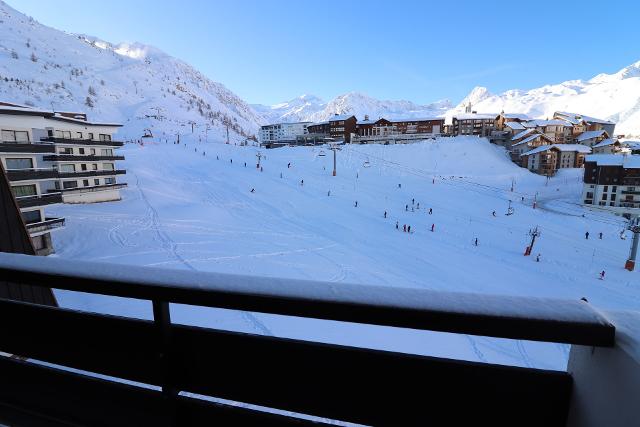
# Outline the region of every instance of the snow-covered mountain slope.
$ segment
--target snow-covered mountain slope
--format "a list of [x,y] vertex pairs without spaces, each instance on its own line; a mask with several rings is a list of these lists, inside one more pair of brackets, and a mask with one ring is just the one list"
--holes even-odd
[[617,122],[616,133],[636,136],[640,136],[640,60],[613,74],[600,74],[587,81],[579,80],[572,80],[525,91],[521,90],[510,90],[498,95],[490,94],[486,88],[477,87],[458,106],[447,113],[448,117],[456,112],[464,111],[464,107],[470,100],[473,109],[479,113],[498,113],[502,111],[514,113],[524,113],[535,118],[551,118],[555,111],[568,111]]
[[259,114],[261,114],[268,123],[306,121],[309,117],[325,108],[326,102],[319,98],[313,95],[304,95],[285,102],[269,106],[258,104],[252,104],[251,107]]
[[317,122],[326,120],[335,114],[353,114],[359,119],[363,119],[366,114],[372,119],[381,117],[390,118],[414,118],[442,116],[451,106],[450,102],[445,100],[426,105],[419,105],[409,101],[391,101],[379,100],[358,92],[351,92],[339,96],[327,103],[314,96],[306,95],[287,102],[271,106],[253,105],[254,109],[262,114],[269,123],[299,121],[310,121]]
[[[122,190],[122,202],[85,205],[58,205],[46,208],[52,216],[66,216],[66,227],[52,234],[59,258],[196,270],[333,281],[338,294],[341,282],[491,294],[587,299],[601,309],[637,309],[640,303],[639,274],[622,269],[631,241],[618,238],[626,220],[601,211],[584,209],[578,205],[581,169],[566,171],[548,180],[513,164],[503,149],[476,137],[457,137],[416,144],[347,146],[337,153],[337,177],[331,176],[333,157],[320,155],[320,148],[290,147],[267,151],[262,159],[263,170],[245,166],[254,164],[257,148],[218,144],[164,144],[126,145],[121,151],[126,157],[128,187]],[[326,322],[174,305],[171,310],[176,322],[257,333],[422,354],[566,370],[567,346],[375,327],[337,322]],[[58,301],[64,306],[132,316],[150,316],[148,303],[57,291]],[[521,255],[530,241],[529,230],[537,225],[543,231],[534,248],[541,260]],[[603,233],[603,239],[584,240],[584,232]],[[535,193],[539,193],[537,210],[531,207]],[[606,269],[607,280],[598,280],[598,272]],[[511,199],[515,214],[505,215]],[[411,225],[411,234],[402,232],[403,224]],[[513,178],[516,191],[509,191]]]
[[[43,25],[17,11],[0,0],[0,100],[62,111],[86,111],[92,120],[122,122],[121,136],[125,138],[139,138],[145,129],[151,129],[155,135],[174,138],[178,132],[185,137],[207,137],[211,140],[226,140],[226,129],[228,124],[231,139],[240,140],[255,134],[262,119],[244,101],[220,84],[212,81],[189,65],[152,47],[139,44],[124,44],[114,45],[89,36],[68,34]],[[193,136],[190,122],[195,122]]]

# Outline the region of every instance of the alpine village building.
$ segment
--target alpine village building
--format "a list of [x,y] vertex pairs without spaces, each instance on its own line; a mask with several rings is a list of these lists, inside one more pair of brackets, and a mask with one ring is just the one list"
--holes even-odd
[[116,168],[116,161],[124,160],[123,156],[116,155],[115,150],[124,144],[111,138],[121,125],[112,123],[89,122],[85,113],[53,112],[0,101],[0,160],[37,254],[46,255],[54,251],[50,233],[64,226],[64,218],[48,217],[45,212],[45,206],[60,203],[90,203],[120,200],[119,190],[127,184],[117,183],[116,177],[126,172]]
[[594,205],[612,208],[623,208],[622,212],[632,209],[638,209],[637,213],[640,213],[640,155],[599,154],[587,156],[585,161],[582,200],[585,205]]

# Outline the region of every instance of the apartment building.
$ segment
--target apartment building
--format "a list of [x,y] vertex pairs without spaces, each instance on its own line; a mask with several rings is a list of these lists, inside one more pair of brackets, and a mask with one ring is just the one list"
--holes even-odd
[[531,120],[526,122],[522,122],[523,126],[528,129],[535,129],[541,133],[545,134],[549,138],[556,144],[573,143],[573,128],[571,124],[563,120],[556,119],[550,120],[538,120]]
[[[609,208],[620,213],[629,213],[640,214],[640,155],[598,154],[585,157],[584,171],[582,200],[585,205],[595,205]],[[635,208],[638,211],[630,211]]]
[[126,172],[116,168],[115,162],[124,159],[113,152],[123,144],[112,140],[112,136],[121,125],[116,124],[89,122],[83,113],[63,113],[47,111],[9,103],[3,101],[0,105],[0,159],[38,254],[47,254],[53,251],[50,233],[64,224],[64,218],[53,218],[46,215],[45,206],[57,203],[88,203],[120,199],[119,189],[126,185],[117,183],[116,176]]
[[535,173],[547,176],[554,176],[559,169],[572,168],[578,168],[583,167],[585,156],[591,152],[591,148],[578,144],[554,144],[550,145],[543,145],[521,154],[522,166]]
[[565,121],[571,124],[574,128],[574,134],[576,136],[583,132],[590,131],[605,130],[608,135],[613,136],[615,131],[615,123],[613,122],[584,115],[559,111],[554,112],[554,119],[557,119]]
[[312,123],[310,122],[294,122],[290,123],[278,123],[261,126],[259,137],[261,145],[268,146],[266,147],[278,146],[296,143],[297,137],[308,133],[307,127]]
[[473,112],[469,113],[465,113],[452,116],[451,133],[456,136],[461,135],[473,135],[483,137],[488,137],[495,129],[495,120],[497,116],[496,114],[480,114]]
[[521,155],[526,152],[534,148],[545,145],[551,145],[554,143],[550,138],[534,129],[527,129],[518,133],[511,138],[511,144],[509,149],[512,161],[521,164]]
[[609,135],[604,129],[598,130],[586,131],[580,134],[575,137],[575,141],[580,144],[592,147],[604,140],[609,139]]
[[501,131],[506,130],[505,127],[510,126],[515,126],[515,128],[521,130],[525,128],[520,129],[519,123],[531,120],[531,118],[524,114],[512,113],[505,113],[503,110],[499,115],[495,117],[495,130]]
[[352,137],[351,142],[362,144],[372,143],[391,144],[414,142],[440,135],[444,129],[444,119],[440,118],[387,119],[383,118],[376,120],[369,120],[368,116],[365,116],[365,120],[358,121],[356,125],[356,134]]

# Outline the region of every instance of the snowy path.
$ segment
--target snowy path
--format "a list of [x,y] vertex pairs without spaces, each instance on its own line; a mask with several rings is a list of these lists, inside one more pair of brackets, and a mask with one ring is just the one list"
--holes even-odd
[[[629,243],[619,238],[621,220],[609,214],[583,211],[574,201],[579,188],[576,170],[553,179],[549,182],[511,164],[500,150],[474,138],[403,146],[373,146],[345,147],[338,155],[338,177],[331,177],[332,156],[319,156],[319,148],[270,149],[262,161],[264,172],[255,169],[255,148],[212,144],[130,146],[125,148],[128,188],[124,190],[122,202],[80,206],[56,206],[51,213],[67,216],[67,227],[54,235],[59,257],[198,270],[313,279],[342,282],[514,295],[552,296],[576,299],[584,296],[601,308],[639,309],[638,275],[622,270]],[[484,361],[563,369],[567,358],[566,346],[364,326],[172,305],[172,316],[180,322],[242,331]],[[60,293],[61,303],[111,313],[149,317],[151,308],[135,303]],[[534,251],[541,254],[542,263],[521,255],[529,241],[528,230],[537,225],[543,231]],[[604,239],[584,240],[584,231],[603,232]],[[597,281],[597,271],[607,269],[607,281]],[[539,193],[540,209],[530,207],[535,193]],[[515,215],[505,216],[509,200],[513,201]],[[412,234],[401,232],[404,223],[412,226]],[[370,161],[371,168],[363,167],[364,160]],[[480,246],[472,245],[477,236]]]

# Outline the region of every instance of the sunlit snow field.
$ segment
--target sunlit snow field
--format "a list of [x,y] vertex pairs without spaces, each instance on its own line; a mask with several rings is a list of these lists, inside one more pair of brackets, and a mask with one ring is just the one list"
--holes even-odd
[[[577,300],[583,296],[600,309],[640,309],[640,275],[623,269],[630,242],[619,237],[625,220],[605,212],[586,210],[579,206],[582,170],[564,171],[549,181],[512,164],[502,149],[480,139],[459,137],[409,145],[387,146],[347,146],[338,152],[338,177],[332,177],[332,151],[309,147],[263,150],[262,172],[256,168],[257,148],[204,143],[129,145],[119,151],[127,157],[118,167],[128,169],[121,201],[87,205],[58,205],[47,210],[52,214],[66,217],[66,228],[53,234],[58,257],[178,269],[286,277],[351,283],[497,294],[559,297]],[[358,325],[182,306],[171,306],[174,321],[226,329],[473,360],[564,370],[569,346]],[[150,303],[57,291],[61,305],[109,313],[151,318]],[[531,258],[522,256],[530,238],[527,232],[536,225],[542,231]],[[534,193],[538,193],[538,209],[532,209]],[[510,199],[514,208],[514,215],[506,215]],[[411,234],[401,232],[404,224],[411,225]],[[598,280],[599,271],[606,270],[606,280]]]

